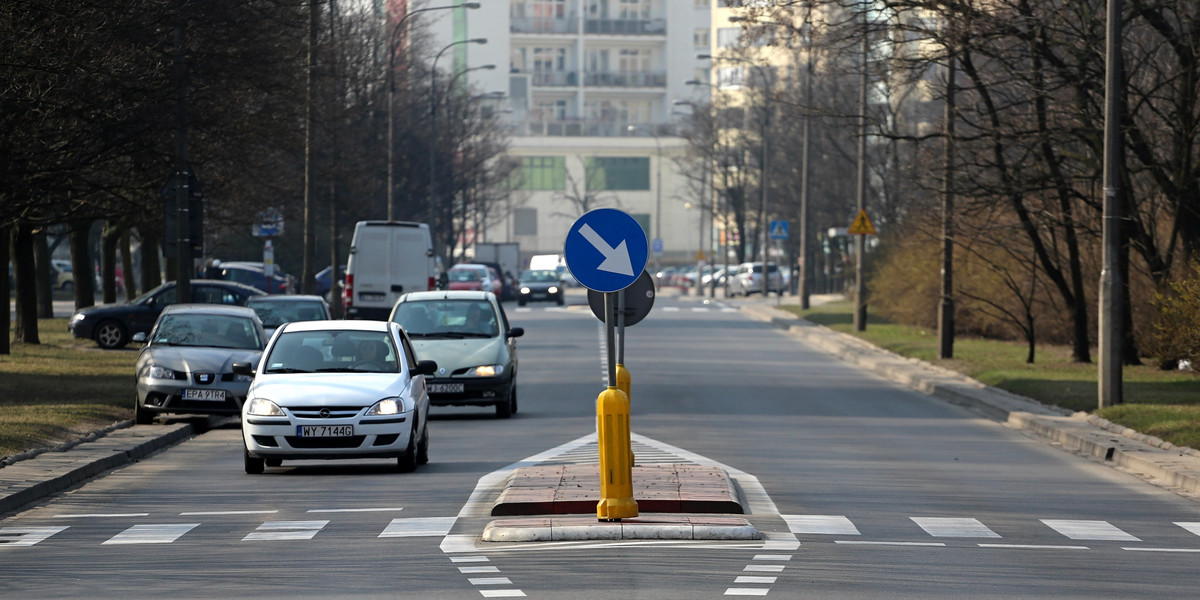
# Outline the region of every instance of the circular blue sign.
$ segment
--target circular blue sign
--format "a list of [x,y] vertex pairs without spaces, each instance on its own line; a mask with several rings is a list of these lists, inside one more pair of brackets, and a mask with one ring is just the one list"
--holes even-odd
[[574,222],[569,230],[564,243],[564,259],[573,276],[586,288],[599,292],[614,292],[626,288],[634,282],[645,268],[649,253],[646,234],[639,223],[628,214],[618,209],[600,208],[585,213]]

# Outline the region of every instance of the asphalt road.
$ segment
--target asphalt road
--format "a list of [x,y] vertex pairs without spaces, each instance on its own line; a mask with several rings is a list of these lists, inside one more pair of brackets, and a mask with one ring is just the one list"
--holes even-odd
[[595,403],[605,375],[602,330],[585,306],[509,308],[511,321],[527,330],[520,344],[519,413],[511,420],[495,420],[488,409],[434,409],[430,463],[413,474],[396,474],[390,461],[290,463],[257,477],[243,474],[237,428],[214,430],[0,521],[0,596],[16,598],[368,597],[417,598],[541,597],[546,598],[708,598],[745,595],[798,598],[1192,598],[1200,559],[1200,504],[1063,451],[964,410],[864,373],[736,312],[738,300],[708,304],[661,295],[651,315],[628,332],[626,363],[632,374],[632,429],[644,442],[638,461],[716,461],[762,485],[751,520],[769,539],[754,543],[653,541],[475,545],[486,520],[464,508],[487,475],[530,457],[566,460],[594,429]]

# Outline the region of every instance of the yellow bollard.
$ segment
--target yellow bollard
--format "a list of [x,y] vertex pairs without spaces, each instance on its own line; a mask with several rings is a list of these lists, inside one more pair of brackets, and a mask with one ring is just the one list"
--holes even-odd
[[597,397],[598,440],[601,498],[597,506],[597,519],[609,521],[638,516],[637,504],[633,497],[631,445],[630,438],[630,398],[617,387],[610,386]]
[[[631,375],[623,364],[618,363],[616,366],[616,384],[617,388],[624,392],[631,404],[632,399],[631,390]],[[635,463],[635,457],[630,448],[629,455],[629,461],[631,468]]]

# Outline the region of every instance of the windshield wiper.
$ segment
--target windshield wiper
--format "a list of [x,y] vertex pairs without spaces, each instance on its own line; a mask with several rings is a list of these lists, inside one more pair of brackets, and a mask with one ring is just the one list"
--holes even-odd
[[309,373],[314,372],[309,370],[296,368],[284,367],[278,367],[276,368],[271,368],[266,370],[265,373],[271,374],[274,373]]

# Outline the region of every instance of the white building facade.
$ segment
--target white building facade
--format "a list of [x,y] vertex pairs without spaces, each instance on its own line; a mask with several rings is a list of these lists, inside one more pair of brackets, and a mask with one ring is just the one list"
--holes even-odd
[[641,223],[654,247],[662,250],[650,259],[662,264],[695,263],[697,251],[709,252],[712,218],[694,185],[688,185],[675,159],[683,154],[684,141],[675,135],[680,118],[674,101],[705,99],[709,91],[684,82],[695,78],[707,82],[709,64],[695,57],[710,50],[713,0],[482,0],[479,10],[459,9],[426,21],[438,49],[457,41],[486,37],[487,44],[461,43],[448,50],[437,65],[445,71],[463,72],[475,93],[503,92],[502,121],[513,128],[509,154],[521,160],[521,175],[514,180],[505,218],[476,233],[475,240],[494,242],[519,242],[524,260],[532,255],[561,253],[568,227],[586,209],[615,206],[631,214]]

